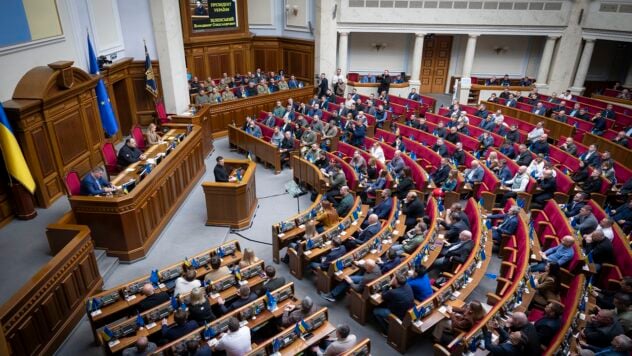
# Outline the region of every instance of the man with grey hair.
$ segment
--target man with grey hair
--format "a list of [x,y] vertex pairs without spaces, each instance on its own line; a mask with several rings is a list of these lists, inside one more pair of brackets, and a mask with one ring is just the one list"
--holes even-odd
[[378,215],[373,213],[368,216],[368,225],[364,228],[360,228],[358,231],[357,236],[352,236],[347,240],[346,245],[348,250],[353,249],[360,245],[365,243],[379,232],[381,228],[381,223],[380,223]]
[[98,166],[93,168],[90,173],[85,176],[81,181],[80,190],[80,195],[88,195],[92,196],[109,194],[115,191],[116,189],[112,184],[105,179],[104,174],[105,173],[103,167]]
[[[503,207],[508,199],[512,198],[516,198],[520,192],[525,192],[530,179],[527,170],[528,166],[520,166],[517,171],[513,178],[503,183],[508,186],[509,190],[504,193],[499,202],[500,206]],[[505,187],[500,189],[506,189]]]
[[468,230],[464,230],[460,232],[458,241],[452,244],[445,242],[440,253],[440,257],[436,259],[432,266],[429,268],[428,273],[433,272],[436,277],[438,271],[439,273],[444,272],[450,272],[456,264],[465,263],[474,247],[474,243],[472,240],[472,233]]
[[601,309],[594,315],[593,315],[587,319],[587,323],[585,327],[580,333],[580,344],[583,349],[592,350],[598,352],[608,347],[616,336],[624,334],[624,330],[618,320],[617,321],[615,310]]
[[352,208],[354,203],[354,199],[349,190],[349,187],[346,185],[340,188],[340,194],[342,198],[337,204],[335,204],[338,216],[343,217],[349,213]]
[[492,220],[497,219],[502,219],[502,222],[498,225],[492,227],[492,236],[494,243],[499,244],[502,238],[502,235],[512,235],[516,232],[519,222],[518,215],[521,209],[519,206],[515,205],[510,207],[506,214],[501,214],[483,215],[483,218]]
[[332,289],[330,293],[323,294],[320,296],[331,302],[335,302],[340,296],[345,294],[350,288],[359,293],[363,292],[365,286],[382,275],[379,267],[373,259],[368,258],[360,261],[354,261],[354,264],[359,267],[364,269],[364,273],[360,273],[356,275],[346,276],[344,277],[344,281],[340,282],[337,286]]
[[137,340],[134,346],[124,349],[122,353],[123,356],[143,356],[148,355],[152,353],[157,349],[157,345],[153,342],[149,342],[148,338],[145,336],[140,336]]
[[545,251],[540,251],[541,262],[532,265],[529,269],[533,272],[544,272],[547,263],[555,263],[562,267],[563,267],[574,257],[575,253],[574,246],[575,240],[571,235],[566,235],[561,240],[560,244]]
[[302,320],[310,316],[314,311],[312,299],[308,295],[301,301],[299,309],[297,309],[296,305],[289,303],[284,309],[282,317],[281,323],[283,327],[287,327],[293,325]]
[[525,313],[521,312],[513,312],[507,321],[504,326],[493,322],[489,325],[499,334],[499,343],[503,343],[509,338],[509,334],[513,332],[520,331],[528,338],[522,354],[529,355],[537,355],[541,354],[540,344],[538,335],[534,325],[530,323]]
[[312,350],[314,352],[319,356],[332,356],[339,355],[353,348],[356,343],[356,336],[350,333],[350,327],[345,324],[339,324],[336,329],[336,338],[334,341],[328,340],[324,340],[324,345],[322,344],[317,347],[313,347]]

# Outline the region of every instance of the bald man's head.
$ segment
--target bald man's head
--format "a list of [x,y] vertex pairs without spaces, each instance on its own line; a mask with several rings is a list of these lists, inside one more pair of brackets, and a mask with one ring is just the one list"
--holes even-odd
[[146,283],[142,288],[142,294],[146,296],[149,296],[154,294],[154,288],[152,284],[148,283]]

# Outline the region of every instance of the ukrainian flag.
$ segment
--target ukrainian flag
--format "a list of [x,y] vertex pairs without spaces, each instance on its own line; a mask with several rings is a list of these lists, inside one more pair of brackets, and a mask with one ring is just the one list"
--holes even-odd
[[36,187],[35,183],[16,138],[13,132],[7,117],[1,104],[0,105],[0,147],[8,173],[22,184],[29,192],[34,193]]

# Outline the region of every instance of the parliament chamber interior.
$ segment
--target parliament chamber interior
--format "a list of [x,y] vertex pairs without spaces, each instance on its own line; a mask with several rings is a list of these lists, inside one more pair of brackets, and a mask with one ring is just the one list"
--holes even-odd
[[0,277],[0,355],[440,355],[631,355],[632,346],[632,4],[627,0],[6,0],[0,6]]

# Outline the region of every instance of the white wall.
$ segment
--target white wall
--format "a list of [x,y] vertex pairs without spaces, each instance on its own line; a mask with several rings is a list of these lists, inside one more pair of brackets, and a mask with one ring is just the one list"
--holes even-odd
[[[45,42],[37,46],[29,44],[15,48],[9,51],[5,48],[0,48],[0,77],[2,81],[0,88],[0,101],[10,100],[16,85],[23,75],[29,70],[37,66],[45,66],[50,63],[61,60],[73,60],[75,65],[87,71],[87,51],[86,28],[89,32],[97,53],[105,46],[96,41],[94,29],[87,0],[58,0],[58,11],[64,37],[56,42]],[[148,5],[150,0],[117,0],[118,10],[118,19],[110,17],[109,21],[120,21],[122,32],[123,48],[115,52],[118,58],[129,56],[139,59],[144,59],[143,38],[147,41],[148,50],[152,59],[158,59],[156,53],[150,14]],[[107,27],[108,22],[102,22],[101,27]],[[5,30],[0,26],[0,30]]]
[[[630,11],[632,4],[629,0],[609,0],[607,1],[592,1],[589,7],[585,12],[586,18],[583,25],[584,29],[596,29],[602,31],[619,31],[632,32],[632,14]],[[628,33],[627,40],[628,42],[632,42],[632,38]],[[605,5],[602,9],[602,4]]]
[[[309,23],[315,27],[315,6],[314,1],[320,0],[248,0],[248,18],[250,31],[259,36],[271,36],[313,40],[314,36],[309,31]],[[286,13],[286,6],[289,6],[291,11],[295,6],[299,9],[296,17],[292,12]]]
[[[412,50],[411,35],[402,33],[398,34],[370,33],[351,33],[349,37],[349,45],[348,64],[349,72],[370,73],[380,74],[387,68],[393,75],[402,71],[410,73],[409,63]],[[378,44],[386,43],[386,48],[377,51],[372,45],[373,43]]]

